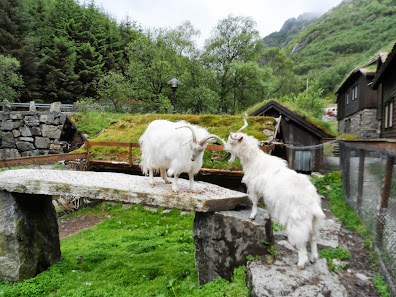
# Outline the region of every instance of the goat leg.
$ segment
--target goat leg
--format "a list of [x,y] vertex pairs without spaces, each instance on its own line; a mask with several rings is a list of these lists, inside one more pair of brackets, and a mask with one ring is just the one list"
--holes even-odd
[[149,181],[151,186],[154,186],[154,178],[153,169],[149,169]]
[[165,182],[167,184],[171,184],[171,181],[167,178],[166,169],[167,168],[160,168],[160,174],[162,178]]
[[188,173],[189,177],[190,187],[191,192],[195,193],[196,192],[195,187],[194,178],[194,174],[190,172]]
[[258,195],[255,194],[257,193],[249,193],[249,197],[252,203],[252,211],[250,215],[249,219],[254,220],[257,214],[257,207],[258,199]]

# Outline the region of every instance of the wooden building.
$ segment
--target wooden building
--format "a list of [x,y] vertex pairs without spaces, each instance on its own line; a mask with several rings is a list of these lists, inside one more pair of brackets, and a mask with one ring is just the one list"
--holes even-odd
[[379,138],[380,134],[379,126],[381,125],[377,115],[377,107],[378,103],[377,96],[377,91],[369,87],[376,73],[377,64],[384,62],[385,56],[381,54],[374,59],[365,64],[355,68],[343,81],[338,88],[336,92],[337,100],[337,110],[338,132],[341,134],[356,134],[360,137],[366,139],[375,138]]
[[378,100],[377,107],[377,119],[381,122],[380,129],[380,133],[382,138],[396,138],[395,108],[396,88],[396,43],[392,50],[389,54],[386,60],[378,69],[377,73],[374,78],[372,82],[371,86],[373,90],[377,91]]
[[283,105],[273,100],[271,100],[250,114],[250,116],[269,116],[277,118],[280,120],[278,132],[275,138],[283,142],[286,146],[277,146],[272,155],[275,155],[285,159],[288,161],[289,167],[301,172],[305,172],[320,171],[322,166],[323,156],[323,147],[308,149],[299,149],[295,147],[311,146],[320,144],[324,138],[331,138],[331,135],[304,117],[292,111]]

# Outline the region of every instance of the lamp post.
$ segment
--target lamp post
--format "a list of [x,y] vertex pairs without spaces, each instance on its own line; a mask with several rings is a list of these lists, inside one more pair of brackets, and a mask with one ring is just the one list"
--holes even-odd
[[176,114],[176,108],[175,110],[176,100],[176,93],[178,86],[180,83],[180,81],[176,78],[178,77],[173,76],[172,79],[167,83],[171,86],[173,93],[173,114]]

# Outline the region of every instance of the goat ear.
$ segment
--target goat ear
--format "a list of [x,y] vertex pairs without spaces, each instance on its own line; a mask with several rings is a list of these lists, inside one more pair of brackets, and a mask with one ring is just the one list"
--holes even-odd
[[239,141],[240,143],[243,139],[243,136],[237,140]]

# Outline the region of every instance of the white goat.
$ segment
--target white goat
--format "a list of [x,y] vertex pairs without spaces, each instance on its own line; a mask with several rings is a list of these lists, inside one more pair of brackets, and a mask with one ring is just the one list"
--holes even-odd
[[[194,176],[201,169],[203,161],[203,154],[208,142],[211,138],[216,138],[222,141],[218,136],[212,135],[204,128],[190,124],[184,121],[180,121],[175,123],[165,120],[156,120],[151,122],[144,133],[139,140],[141,151],[141,161],[140,166],[144,174],[149,175],[150,184],[154,186],[154,173],[159,171],[161,176],[166,183],[171,183],[166,176],[174,176],[172,187],[173,192],[178,190],[177,182],[179,175],[184,172],[188,172],[191,191],[195,192],[194,185]],[[181,128],[189,128],[187,129],[179,129]]]
[[259,198],[263,199],[269,215],[277,221],[280,225],[285,226],[289,242],[297,248],[298,252],[298,268],[303,269],[308,259],[306,244],[309,240],[311,249],[310,261],[314,262],[318,259],[317,244],[317,238],[321,223],[325,216],[321,208],[321,202],[319,197],[315,188],[307,176],[300,174],[288,168],[285,160],[274,156],[269,155],[260,150],[258,141],[253,137],[240,132],[248,125],[245,118],[245,125],[235,133],[231,133],[225,146],[225,150],[231,154],[230,162],[234,161],[237,156],[243,165],[244,176],[242,182],[246,184],[248,190],[248,194],[253,204],[252,212],[249,219],[254,219],[257,213],[257,205]]

